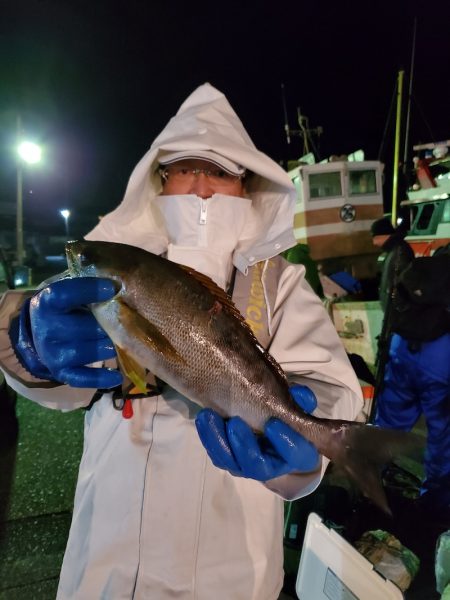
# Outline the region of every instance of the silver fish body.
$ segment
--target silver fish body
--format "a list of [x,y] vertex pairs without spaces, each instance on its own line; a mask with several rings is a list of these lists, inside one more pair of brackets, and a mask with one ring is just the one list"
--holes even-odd
[[316,418],[303,412],[292,399],[285,375],[274,359],[262,348],[228,296],[210,280],[194,271],[132,246],[107,242],[78,241],[68,243],[66,249],[69,270],[72,276],[91,276],[112,278],[117,284],[118,294],[109,301],[91,305],[92,311],[117,348],[191,400],[204,407],[211,407],[224,417],[239,415],[256,431],[262,431],[267,420],[273,416],[281,419],[315,445],[320,452],[343,467],[365,493],[386,509],[386,502],[376,474],[370,474],[368,466],[386,462],[405,441],[401,433],[369,427],[359,423]]

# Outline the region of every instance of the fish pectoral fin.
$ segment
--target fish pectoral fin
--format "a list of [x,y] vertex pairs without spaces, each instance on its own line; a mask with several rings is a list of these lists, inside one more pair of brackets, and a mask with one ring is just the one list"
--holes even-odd
[[144,394],[147,392],[146,375],[146,369],[143,367],[122,348],[118,346],[116,346],[117,355],[119,364],[123,372],[131,381],[140,392]]
[[171,343],[169,339],[155,326],[127,304],[123,299],[118,300],[120,306],[119,313],[119,320],[128,333],[150,348],[155,352],[161,354],[168,359],[184,363],[184,359]]

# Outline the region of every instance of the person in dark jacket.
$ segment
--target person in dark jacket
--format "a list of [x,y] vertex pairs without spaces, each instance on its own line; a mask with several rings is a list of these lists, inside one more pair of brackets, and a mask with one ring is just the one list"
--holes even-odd
[[[419,504],[438,518],[450,518],[450,333],[444,317],[448,300],[448,282],[448,267],[443,269],[440,277],[434,273],[435,262],[431,257],[414,259],[413,249],[394,231],[381,246],[388,252],[381,280],[380,298],[385,310],[385,322],[388,318],[388,355],[383,375],[383,382],[376,399],[375,425],[408,431],[414,427],[422,414],[425,418],[427,430],[426,452],[424,462],[425,477],[420,490]],[[377,232],[387,227],[385,223],[376,222],[371,230]],[[431,291],[430,286],[433,282],[435,291]],[[440,283],[439,289],[436,280]]]
[[382,327],[378,340],[374,394],[375,402],[372,408],[370,421],[373,421],[375,410],[377,406],[379,396],[385,385],[384,378],[386,367],[389,360],[389,351],[392,335],[392,318],[394,310],[394,305],[399,301],[396,297],[397,285],[400,274],[404,269],[414,258],[414,251],[404,239],[405,235],[404,229],[400,228],[396,230],[387,216],[372,222],[371,230],[373,245],[382,250],[378,261],[383,261],[379,286],[378,290],[380,303],[384,313]]
[[414,257],[414,253],[411,247],[404,239],[406,231],[401,228],[394,229],[393,225],[388,217],[384,217],[372,223],[371,232],[374,245],[382,249],[384,256],[384,260],[379,290],[379,297],[383,310],[386,314],[390,298],[397,282],[400,272],[411,262]]

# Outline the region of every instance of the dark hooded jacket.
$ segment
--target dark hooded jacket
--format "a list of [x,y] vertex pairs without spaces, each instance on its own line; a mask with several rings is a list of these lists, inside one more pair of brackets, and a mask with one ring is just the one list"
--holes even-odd
[[384,312],[386,313],[389,303],[399,279],[400,274],[414,258],[414,253],[410,245],[404,239],[404,233],[398,231],[387,239],[382,248],[386,253],[380,284],[379,291],[380,302]]
[[440,337],[450,331],[450,252],[446,251],[429,257],[419,257],[410,262],[399,276],[392,320],[392,331],[396,332],[409,341],[424,342],[431,341]]

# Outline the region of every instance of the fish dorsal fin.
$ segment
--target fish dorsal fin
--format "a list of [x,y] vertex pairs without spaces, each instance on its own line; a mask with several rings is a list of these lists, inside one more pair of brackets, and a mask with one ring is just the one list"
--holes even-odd
[[219,286],[208,276],[201,273],[190,267],[180,264],[179,267],[181,268],[194,278],[200,283],[205,286],[218,302],[230,313],[245,323],[245,320],[234,304],[229,294]]
[[[234,316],[247,331],[266,359],[284,380],[286,380],[286,375],[278,363],[267,350],[264,349],[259,342],[244,317],[235,305],[230,296],[209,277],[201,273],[190,267],[180,264],[179,266],[203,285],[212,293],[216,301],[220,303],[224,309]],[[215,310],[214,305],[211,310]]]

